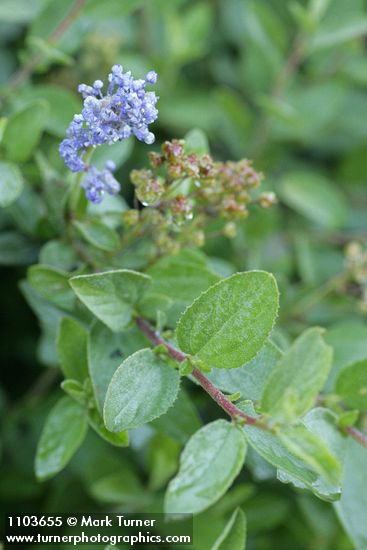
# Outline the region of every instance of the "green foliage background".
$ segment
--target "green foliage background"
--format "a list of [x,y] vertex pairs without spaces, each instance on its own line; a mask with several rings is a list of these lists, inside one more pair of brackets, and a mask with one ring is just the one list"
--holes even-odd
[[[213,155],[220,159],[248,157],[266,176],[263,188],[277,192],[279,203],[272,211],[255,210],[242,224],[235,239],[220,237],[207,241],[206,251],[225,276],[236,270],[264,269],[274,273],[281,291],[280,319],[274,340],[283,349],[309,324],[328,327],[325,339],[335,347],[334,372],[367,354],[367,330],[359,286],[351,280],[346,286],[338,283],[345,264],[344,245],[353,240],[365,241],[367,228],[366,160],[367,156],[367,59],[366,54],[367,12],[365,0],[197,0],[87,0],[77,19],[52,47],[46,40],[74,3],[70,0],[2,0],[0,4],[0,77],[4,117],[30,105],[38,110],[29,136],[25,109],[13,133],[1,142],[2,155],[21,166],[27,184],[17,201],[8,206],[13,197],[2,197],[4,209],[0,211],[1,317],[0,361],[2,368],[0,403],[2,411],[3,452],[0,490],[3,512],[105,510],[146,511],[161,507],[163,487],[176,470],[181,444],[154,429],[136,431],[130,450],[115,450],[91,434],[65,470],[49,482],[37,483],[34,474],[34,451],[47,413],[61,393],[54,357],[47,338],[48,316],[58,314],[44,306],[43,338],[39,344],[39,325],[19,289],[19,283],[47,240],[52,239],[62,222],[57,216],[58,184],[44,188],[44,200],[39,199],[39,173],[52,168],[65,172],[57,147],[73,114],[80,110],[81,103],[75,91],[78,83],[104,79],[114,62],[142,77],[149,68],[158,71],[159,118],[153,129],[159,142],[184,135],[194,127],[207,133]],[[209,549],[236,505],[241,505],[247,516],[249,550],[348,550],[355,547],[342,529],[332,506],[276,481],[271,467],[250,454],[235,487],[213,507],[197,517],[195,549]],[[121,165],[117,174],[128,202],[133,190],[127,182],[130,169],[146,165],[146,146],[128,141],[116,152]],[[219,417],[216,407],[191,386],[192,398],[204,421]],[[32,77],[14,86],[11,75],[34,54],[40,55]],[[366,524],[365,511],[359,507],[352,513],[356,524]],[[362,462],[357,485],[367,486],[367,466]],[[357,527],[349,525],[349,535],[354,541],[367,540],[367,533],[356,535]],[[40,153],[34,155],[34,146],[40,143]],[[330,280],[337,291],[330,291]]]

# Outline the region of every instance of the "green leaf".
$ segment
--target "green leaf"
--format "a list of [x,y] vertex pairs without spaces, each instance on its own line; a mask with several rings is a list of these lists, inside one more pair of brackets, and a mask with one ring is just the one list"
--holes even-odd
[[319,392],[325,383],[331,367],[332,355],[332,348],[324,343],[322,336],[323,330],[318,328],[310,328],[300,336],[283,356],[276,366],[268,380],[262,396],[261,407],[264,412],[284,420],[292,420],[305,414],[313,405]]
[[367,525],[366,520],[367,498],[367,492],[364,490],[367,484],[367,449],[363,447],[351,438],[348,438],[347,450],[343,474],[343,489],[341,499],[334,506],[343,526],[351,539],[356,549],[364,550],[367,546]]
[[85,240],[97,248],[106,251],[111,252],[117,249],[120,241],[117,233],[111,228],[99,221],[95,220],[90,220],[86,221],[74,221],[73,224],[79,231],[81,235],[85,238]]
[[254,271],[236,274],[215,284],[197,298],[192,305],[188,307],[182,316],[177,326],[177,340],[181,349],[188,354],[195,355],[209,366],[220,368],[236,368],[251,360],[260,350],[272,329],[278,311],[278,291],[275,279],[271,274],[261,271]]
[[[311,463],[315,459],[312,454],[309,461],[305,461],[305,452],[302,458],[297,454],[282,441],[280,435],[251,426],[245,424],[244,431],[248,442],[260,456],[278,469],[278,478],[285,483],[293,482],[297,487],[308,488],[320,498],[329,501],[334,501],[340,497],[340,479],[335,483],[330,483],[320,474],[321,466],[316,471]],[[304,427],[327,443],[333,453],[333,457],[337,457],[339,463],[343,461],[343,443],[345,439],[335,427],[335,419],[332,413],[323,409],[313,409],[304,419]],[[247,414],[255,415],[254,407],[247,402],[243,402],[236,405]],[[336,465],[332,457],[331,462]]]
[[356,362],[342,369],[336,381],[336,392],[343,400],[348,407],[354,407],[362,411],[367,411],[367,359]]
[[48,103],[42,100],[38,100],[12,115],[9,119],[6,127],[4,133],[2,144],[6,152],[7,158],[15,162],[23,162],[28,160],[39,141],[42,133],[46,124],[48,112]]
[[118,142],[111,145],[108,144],[99,146],[96,150],[93,155],[93,164],[98,168],[102,170],[105,166],[105,162],[108,160],[112,160],[116,163],[116,167],[120,167],[130,156],[132,152],[133,148],[133,142],[132,138],[124,140],[123,142]]
[[66,130],[72,120],[73,116],[81,110],[81,102],[77,95],[67,89],[51,84],[40,84],[42,85],[33,86],[20,91],[15,99],[16,105],[21,108],[36,100],[42,100],[46,101],[49,107],[49,115],[45,124],[45,130],[57,137],[64,138]]
[[149,443],[147,451],[147,468],[149,472],[149,482],[148,486],[150,490],[157,491],[163,487],[177,470],[178,460],[180,452],[180,446],[177,442],[166,436],[158,433],[153,436]]
[[38,347],[38,358],[40,362],[49,366],[57,366],[58,360],[55,343],[60,320],[65,316],[65,312],[59,309],[49,301],[45,299],[26,281],[20,281],[20,288],[26,300],[36,315],[39,320],[40,326],[42,330],[40,341]]
[[31,285],[39,294],[59,307],[68,310],[73,310],[75,303],[75,297],[69,285],[69,274],[58,269],[50,266],[38,264],[30,267],[28,270],[28,280]]
[[25,265],[30,264],[36,261],[38,249],[34,243],[19,233],[11,231],[7,232],[3,232],[0,236],[0,265]]
[[76,253],[72,246],[60,240],[49,240],[42,248],[40,252],[39,259],[39,263],[48,265],[67,271],[74,269],[78,262]]
[[106,392],[109,384],[114,373],[123,360],[130,355],[140,349],[146,346],[148,342],[139,330],[135,327],[129,330],[119,334],[114,333],[101,323],[96,322],[92,327],[88,337],[88,363],[89,371],[92,382],[98,410],[102,413]]
[[169,256],[161,259],[155,263],[152,267],[147,270],[147,274],[152,277],[151,293],[164,296],[168,298],[172,301],[172,305],[166,312],[168,321],[168,325],[173,327],[180,315],[189,304],[211,285],[220,280],[220,277],[208,268],[205,257],[200,253],[189,250],[185,250],[176,256]]
[[341,227],[345,223],[347,214],[345,200],[338,188],[322,175],[313,172],[301,171],[289,173],[283,177],[278,190],[280,196],[285,203],[296,211],[310,220],[326,228],[336,228]]
[[333,364],[326,387],[329,391],[333,391],[335,387],[336,379],[343,368],[354,362],[362,360],[367,357],[367,326],[361,322],[352,321],[348,322],[342,322],[333,326],[326,332],[325,337],[326,342],[333,347],[334,351]]
[[0,20],[9,23],[24,23],[35,18],[38,15],[39,11],[43,9],[44,5],[44,0],[19,0],[15,3],[11,0],[2,0],[0,6]]
[[195,153],[198,155],[203,155],[209,152],[209,146],[208,139],[206,135],[202,130],[198,128],[194,128],[186,134],[184,138],[185,142],[185,152],[190,153]]
[[179,472],[169,485],[165,497],[165,513],[198,513],[209,507],[223,495],[235,479],[242,467],[246,452],[246,443],[240,428],[224,420],[220,419],[206,425],[193,435],[188,442],[181,456]]
[[120,471],[104,476],[92,482],[89,488],[91,495],[100,502],[104,502],[121,505],[121,504],[125,503],[133,505],[142,505],[146,497],[144,494],[143,489],[134,471],[124,465],[120,470]]
[[163,415],[151,422],[151,426],[180,443],[184,444],[201,426],[201,422],[200,417],[197,411],[189,397],[183,389],[181,389],[176,400],[171,408]]
[[298,426],[289,427],[278,433],[280,439],[288,449],[306,463],[310,465],[312,469],[318,473],[330,483],[335,485],[340,483],[341,473],[341,465],[337,459],[330,451],[328,447],[321,438],[312,433],[304,425],[296,425]]
[[0,161],[0,207],[6,207],[13,203],[18,197],[21,193],[23,189],[23,178],[21,173],[18,167],[10,162]]
[[327,48],[334,48],[348,41],[359,38],[362,39],[367,32],[367,17],[361,14],[356,15],[348,20],[343,19],[333,24],[323,25],[314,35],[310,41],[308,48],[311,53],[317,52]]
[[74,291],[80,300],[103,322],[112,330],[117,332],[123,330],[131,320],[134,311],[134,307],[139,301],[146,291],[150,283],[150,277],[141,273],[130,270],[116,270],[90,275],[84,275],[71,278],[70,283]]
[[105,440],[112,445],[119,447],[124,447],[128,446],[129,442],[128,431],[112,432],[108,431],[105,426],[102,417],[97,408],[88,408],[88,420],[89,424],[97,434]]
[[56,404],[51,411],[47,419],[40,438],[37,449],[35,465],[36,476],[40,480],[44,480],[53,476],[64,468],[81,444],[86,434],[87,426],[87,418],[83,407],[69,397],[62,397]]
[[57,337],[57,348],[60,361],[60,365],[65,377],[83,382],[88,376],[87,346],[88,332],[79,322],[71,318],[66,317],[61,320]]
[[256,356],[249,362],[236,369],[214,369],[206,375],[216,386],[226,393],[231,394],[240,392],[243,399],[248,399],[255,402],[260,400],[264,387],[276,365],[283,355],[277,346],[272,341],[267,341]]
[[177,397],[180,381],[179,372],[160,359],[151,349],[143,349],[128,357],[119,367],[114,374],[107,390],[104,408],[104,418],[107,429],[114,432],[138,427],[164,414],[172,405]]
[[233,513],[224,529],[210,550],[245,550],[246,546],[246,518],[244,513],[241,508],[237,508]]
[[88,397],[84,387],[79,381],[72,379],[64,379],[60,385],[61,389],[74,400],[78,402],[83,405],[87,403]]

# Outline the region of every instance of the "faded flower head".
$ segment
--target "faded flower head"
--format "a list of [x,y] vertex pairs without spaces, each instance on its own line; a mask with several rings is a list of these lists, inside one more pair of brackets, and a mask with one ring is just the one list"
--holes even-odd
[[229,238],[236,237],[237,222],[247,217],[249,204],[257,204],[264,208],[270,208],[276,201],[275,193],[267,192],[257,195],[257,190],[263,178],[262,174],[256,171],[249,160],[243,159],[237,162],[217,162],[208,154],[203,154],[187,151],[183,139],[163,143],[161,152],[149,152],[150,167],[132,171],[130,177],[135,189],[135,195],[145,208],[124,213],[124,223],[127,228],[137,224],[148,228],[160,254],[173,254],[178,252],[181,247],[188,246],[200,247],[205,244],[204,228],[213,219],[222,220],[222,234]]
[[119,189],[119,184],[113,177],[111,168],[107,164],[104,170],[100,171],[92,165],[87,165],[83,160],[86,150],[104,144],[110,144],[124,140],[133,135],[139,140],[151,145],[155,138],[153,133],[147,127],[157,119],[158,111],[155,106],[158,98],[154,92],[145,91],[146,85],[155,84],[157,79],[155,71],[149,71],[144,79],[134,79],[130,71],[124,73],[121,65],[114,65],[108,77],[109,82],[104,96],[102,92],[104,84],[101,80],[96,80],[91,87],[82,83],[78,89],[84,100],[83,108],[81,114],[76,114],[67,131],[67,137],[61,142],[59,150],[66,165],[74,172],[87,172],[83,183],[88,199],[94,202],[100,202],[105,192],[116,193]]

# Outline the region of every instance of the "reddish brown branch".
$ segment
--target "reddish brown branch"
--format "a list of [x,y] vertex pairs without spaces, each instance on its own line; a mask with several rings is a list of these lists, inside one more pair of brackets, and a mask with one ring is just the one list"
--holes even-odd
[[[268,425],[258,418],[248,415],[239,409],[197,368],[193,368],[192,375],[202,387],[223,410],[232,418],[240,418],[250,425],[255,425],[260,428],[266,430],[271,429]],[[152,343],[156,345],[163,345],[167,350],[170,356],[179,362],[182,362],[187,359],[187,355],[183,353],[167,342],[159,335],[147,321],[140,317],[136,319],[137,325]],[[348,427],[346,430],[350,436],[363,446],[367,448],[367,436],[354,427]]]
[[346,428],[346,430],[350,436],[354,439],[361,445],[367,448],[367,435],[363,433],[357,429],[351,426]]
[[[241,418],[248,424],[257,426],[268,431],[269,427],[264,424],[259,422],[259,419],[246,414],[233,404],[199,369],[193,368],[192,375],[201,386],[232,419]],[[156,332],[147,321],[141,318],[137,318],[136,321],[137,325],[153,344],[158,345],[164,345],[171,357],[179,362],[182,362],[187,359],[187,355],[183,353],[167,342]]]
[[[59,40],[69,28],[78,16],[80,11],[85,4],[85,0],[77,0],[74,4],[63,20],[58,25],[48,38],[46,42],[50,47],[59,41]],[[43,54],[35,54],[29,58],[27,63],[16,72],[10,80],[7,91],[9,92],[14,90],[30,76],[34,69],[43,59]]]

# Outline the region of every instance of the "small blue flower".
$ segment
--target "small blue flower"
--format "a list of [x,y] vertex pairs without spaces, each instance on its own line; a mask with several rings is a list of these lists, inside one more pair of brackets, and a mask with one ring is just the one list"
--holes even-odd
[[135,80],[129,71],[124,73],[121,65],[114,65],[108,77],[107,93],[103,96],[102,91],[104,85],[101,80],[96,80],[91,87],[81,83],[78,88],[84,100],[83,108],[81,114],[75,115],[66,133],[66,137],[60,144],[59,151],[66,165],[74,172],[87,172],[83,183],[88,199],[94,202],[100,202],[105,191],[112,193],[118,192],[119,186],[112,173],[111,165],[106,165],[105,170],[99,171],[94,166],[86,164],[83,160],[86,149],[103,144],[110,144],[124,140],[133,135],[139,140],[151,145],[155,139],[154,133],[150,132],[148,126],[157,119],[158,113],[156,107],[157,97],[155,92],[147,92],[145,88],[147,84],[155,84],[157,80],[157,74],[153,71],[149,71],[144,79]]
[[113,161],[106,161],[104,170],[98,170],[94,165],[90,165],[83,180],[82,185],[86,192],[86,196],[88,200],[94,203],[100,203],[102,200],[105,193],[114,194],[118,193],[120,189],[120,185],[114,177],[112,173],[112,165],[114,165]]

